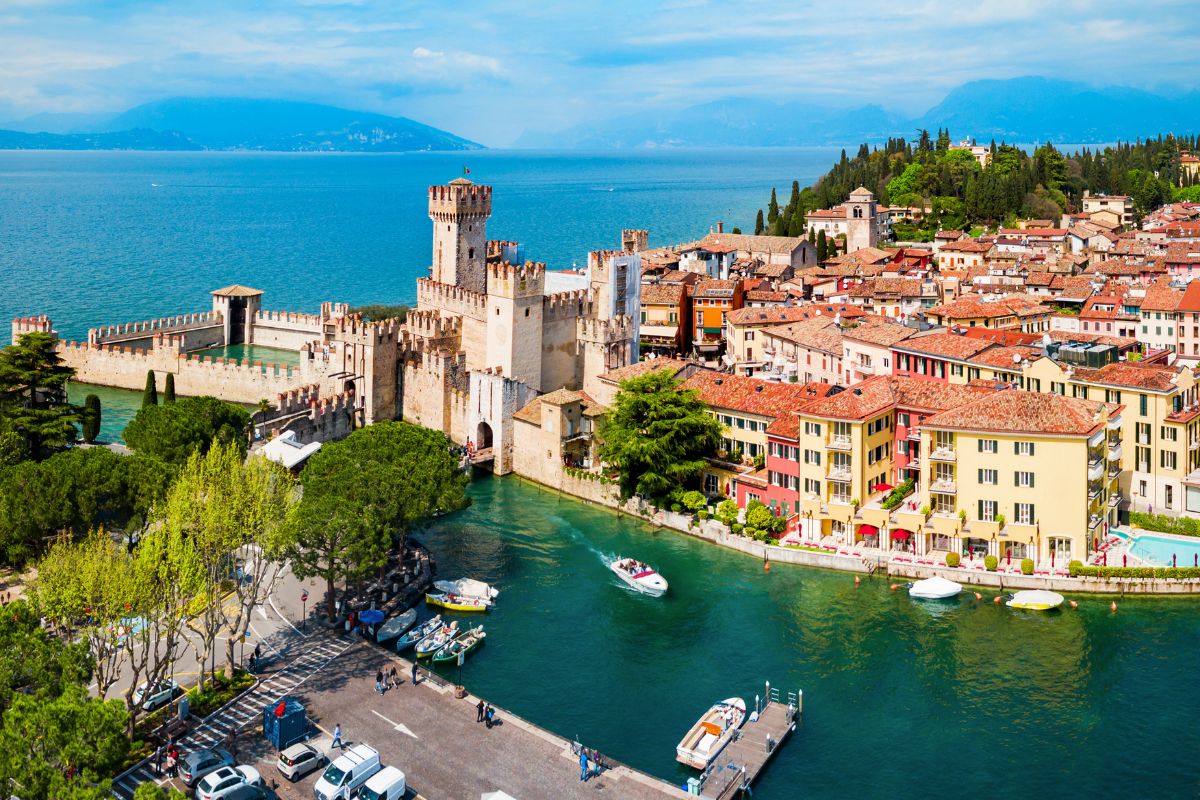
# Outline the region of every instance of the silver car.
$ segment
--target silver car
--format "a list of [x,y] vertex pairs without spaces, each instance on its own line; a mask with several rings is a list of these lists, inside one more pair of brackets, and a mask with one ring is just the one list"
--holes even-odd
[[277,762],[277,768],[280,773],[291,781],[294,782],[311,772],[320,768],[326,764],[328,759],[321,751],[309,744],[299,743],[291,746],[280,752]]
[[145,683],[138,686],[134,691],[132,696],[133,706],[142,708],[148,712],[169,703],[183,692],[176,681],[172,679],[168,679],[159,682],[152,687]]
[[205,749],[191,752],[181,756],[178,766],[179,777],[186,786],[191,787],[195,785],[200,778],[224,766],[232,766],[234,762],[232,755],[225,750],[217,749]]
[[239,787],[246,786],[259,787],[263,784],[261,777],[254,767],[246,765],[241,765],[234,767],[222,767],[204,777],[196,784],[195,795],[196,800],[224,800]]

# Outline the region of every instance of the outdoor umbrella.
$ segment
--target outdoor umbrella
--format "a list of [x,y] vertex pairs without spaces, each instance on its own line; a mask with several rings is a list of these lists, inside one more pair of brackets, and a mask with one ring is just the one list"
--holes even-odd
[[360,621],[366,624],[371,625],[377,624],[381,622],[385,619],[385,615],[381,610],[372,608],[362,611],[359,616]]

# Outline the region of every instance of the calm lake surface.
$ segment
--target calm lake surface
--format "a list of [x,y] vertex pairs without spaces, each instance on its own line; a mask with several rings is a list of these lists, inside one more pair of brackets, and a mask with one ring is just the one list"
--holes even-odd
[[[1198,779],[1192,755],[1200,745],[1197,725],[1200,616],[1194,600],[1126,599],[1113,615],[1107,598],[1079,597],[1079,608],[1046,614],[1018,611],[971,599],[945,603],[913,602],[904,591],[890,592],[886,578],[866,578],[858,588],[849,574],[774,564],[766,575],[759,560],[580,503],[513,478],[483,478],[472,484],[473,506],[419,537],[433,548],[441,577],[471,576],[499,586],[499,605],[486,617],[487,643],[462,669],[467,686],[520,715],[662,778],[682,783],[692,772],[674,762],[674,746],[703,710],[716,700],[739,695],[751,705],[767,679],[782,690],[804,689],[803,721],[754,789],[757,798],[1090,797],[1162,798],[1196,796]],[[670,582],[669,594],[659,600],[629,592],[603,563],[614,555],[635,556],[656,566]]]
[[427,186],[460,177],[467,166],[472,180],[494,186],[494,213],[488,225],[489,238],[522,241],[527,257],[559,270],[584,263],[589,250],[619,246],[621,228],[649,228],[653,245],[701,237],[718,220],[752,230],[756,209],[765,206],[774,185],[786,200],[793,178],[805,184],[824,172],[839,155],[835,148],[677,151],[595,154],[486,151],[477,153],[369,155],[89,152],[0,152],[0,315],[49,314],[64,337],[82,339],[88,327],[211,308],[208,291],[237,282],[264,290],[266,309],[315,311],[325,299],[357,304],[410,302],[415,298],[415,279],[428,273],[431,231],[426,204]]

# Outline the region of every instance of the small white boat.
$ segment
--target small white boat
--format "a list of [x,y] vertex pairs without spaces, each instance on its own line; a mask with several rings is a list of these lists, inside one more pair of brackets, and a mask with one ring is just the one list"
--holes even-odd
[[619,558],[610,565],[610,569],[628,585],[638,591],[653,596],[662,596],[668,589],[668,582],[650,566],[633,558]]
[[434,581],[434,587],[440,592],[447,595],[454,595],[479,600],[489,605],[493,604],[499,593],[497,589],[484,582],[468,578],[462,578],[454,581]]
[[429,656],[455,640],[463,632],[458,628],[458,624],[456,620],[424,639],[415,646],[415,654],[417,658]]
[[439,614],[411,629],[397,640],[396,648],[398,653],[416,645],[442,628],[442,616]]
[[939,577],[933,577],[912,583],[909,588],[910,597],[922,599],[948,599],[956,596],[963,591],[962,584]]
[[686,734],[677,747],[677,761],[696,769],[706,769],[711,762],[732,739],[735,731],[742,725],[746,715],[746,704],[741,698],[729,698],[713,705]]
[[1013,608],[1029,610],[1049,610],[1059,607],[1064,601],[1063,596],[1055,592],[1044,590],[1024,590],[1015,592],[1005,605]]
[[376,639],[377,643],[382,643],[398,637],[406,632],[415,624],[417,617],[416,609],[410,609],[384,623],[378,628]]

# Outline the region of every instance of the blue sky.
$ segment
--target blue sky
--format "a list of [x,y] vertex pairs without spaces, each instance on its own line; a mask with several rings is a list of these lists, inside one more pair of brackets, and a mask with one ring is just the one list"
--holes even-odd
[[526,128],[555,130],[605,114],[625,115],[655,108],[677,108],[730,95],[801,99],[846,107],[872,102],[893,110],[923,111],[951,88],[970,79],[1042,75],[1168,91],[1196,89],[1200,26],[1195,0],[1146,0],[1136,3],[1101,0],[1014,0],[971,2],[952,0],[719,3],[695,0],[554,3],[519,0],[380,1],[368,0],[92,2],[43,0],[0,0],[0,119],[45,112],[121,110],[141,102],[177,95],[238,95],[300,99],[406,115],[496,147],[509,143]]

